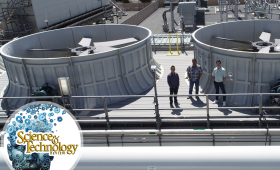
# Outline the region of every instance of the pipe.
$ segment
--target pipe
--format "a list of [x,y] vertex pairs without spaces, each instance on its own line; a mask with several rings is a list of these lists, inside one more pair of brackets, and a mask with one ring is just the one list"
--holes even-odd
[[[84,136],[103,135],[133,135],[137,134],[148,135],[156,135],[175,134],[183,134],[187,135],[192,134],[228,134],[257,135],[264,135],[267,133],[267,129],[163,129],[159,130],[83,130],[83,134]],[[269,129],[270,135],[280,135],[280,129]]]
[[[107,169],[122,170],[134,169],[135,170],[151,169],[164,170],[179,170],[183,169],[187,170],[191,169],[202,170],[215,170],[219,169],[228,170],[242,169],[251,170],[270,170],[279,169],[280,165],[279,157],[280,158],[279,146],[272,146],[268,147],[262,146],[192,146],[190,147],[87,147],[81,148],[82,152],[80,159],[75,169],[90,170],[103,170]],[[10,170],[6,163],[2,154],[0,154],[0,162],[1,170]],[[4,149],[0,147],[0,153],[5,153]]]
[[171,4],[170,2],[170,7],[171,11],[170,9],[171,17],[171,31],[174,32],[175,32],[174,23],[174,10],[173,12],[175,5],[173,6],[172,2]]
[[[118,136],[127,135],[172,135],[201,135],[208,135],[213,134],[226,135],[230,135],[234,134],[235,135],[266,135],[267,131],[267,129],[165,129],[155,130],[151,129],[153,130],[82,130],[82,133],[84,137],[94,136],[99,135],[120,135]],[[269,134],[272,135],[280,135],[280,129],[269,129]],[[2,137],[4,135],[4,131],[0,131]]]
[[[152,95],[115,95],[111,96],[72,96],[69,98],[103,98],[101,97],[110,98],[118,98],[122,97],[124,98],[129,97],[133,98],[148,97],[155,97]],[[241,96],[245,95],[250,96],[256,96],[261,94],[264,95],[271,95],[271,93],[231,93],[233,94],[228,93],[228,94],[193,94],[192,96],[228,96]],[[26,96],[22,97],[0,97],[0,99],[44,99],[61,98],[68,98],[70,97],[56,96],[46,96],[40,97],[42,96],[37,97]],[[171,97],[176,96],[174,95],[158,95],[158,97]],[[178,97],[185,97],[190,96],[189,94],[187,95],[176,95]]]
[[263,147],[251,146],[242,146],[238,147],[230,146],[193,146],[191,147],[113,147],[83,148],[82,156],[75,169],[81,169],[85,170],[88,169],[93,170],[108,169],[121,170],[128,169],[141,170],[145,169],[152,170],[171,170],[181,169],[212,170],[222,169],[224,170],[243,169],[250,170],[252,169],[257,170],[264,169],[268,170],[275,169],[279,169],[280,165],[279,159],[280,155],[279,151],[280,147],[278,146]]

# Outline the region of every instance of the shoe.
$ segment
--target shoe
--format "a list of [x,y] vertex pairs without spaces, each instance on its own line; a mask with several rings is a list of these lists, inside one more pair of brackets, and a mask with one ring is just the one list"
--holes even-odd
[[175,102],[174,101],[175,105],[180,105],[180,103],[179,102]]
[[192,97],[192,96],[188,96],[187,99],[193,98]]
[[226,102],[224,100],[223,102],[223,107],[227,106],[226,105]]
[[196,99],[199,100],[200,99],[199,96],[196,96]]
[[215,100],[214,99],[213,104],[217,104],[218,102],[218,100]]

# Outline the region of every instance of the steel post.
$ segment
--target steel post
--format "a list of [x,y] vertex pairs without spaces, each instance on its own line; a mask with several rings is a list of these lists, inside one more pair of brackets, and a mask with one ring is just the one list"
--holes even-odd
[[220,22],[223,22],[222,11],[222,1],[220,1]]
[[206,95],[206,103],[207,109],[206,107],[207,115],[207,128],[210,128],[210,124],[209,111],[209,97],[210,96]]
[[229,3],[227,1],[226,8],[226,22],[228,22],[228,9]]
[[154,99],[155,109],[156,119],[157,125],[157,129],[160,129],[160,125],[161,123],[159,111],[158,104],[157,87],[156,89],[156,70],[152,71],[154,72],[153,76],[154,74],[154,89],[155,95]]
[[107,126],[108,130],[110,130],[109,116],[108,113],[106,101],[105,97],[102,97],[104,110],[105,113]]
[[156,49],[155,42],[155,38],[153,34],[153,38],[154,48],[154,52],[156,55]]
[[172,32],[175,32],[174,23],[174,18],[173,5],[174,4],[170,3],[170,7],[171,19],[171,26]]
[[262,125],[261,120],[263,114],[262,107],[262,94],[260,94],[259,103],[259,127],[263,126]]
[[245,20],[248,20],[248,1],[245,1]]
[[238,11],[237,0],[235,0],[235,11],[234,9],[235,15],[235,21],[237,21],[238,15]]
[[185,51],[184,38],[184,31],[182,34],[182,42],[183,46],[182,51]]
[[260,99],[259,104],[259,114],[262,114],[262,98],[263,98],[262,94],[260,94],[260,98],[259,101]]
[[7,99],[3,99],[5,107],[6,113],[9,118],[10,115],[10,110],[9,105]]

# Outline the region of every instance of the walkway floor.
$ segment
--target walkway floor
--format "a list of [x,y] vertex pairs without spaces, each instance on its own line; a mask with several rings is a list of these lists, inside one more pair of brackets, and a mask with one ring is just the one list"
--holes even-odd
[[[164,70],[162,78],[157,82],[158,95],[169,95],[169,88],[167,82],[167,76],[170,71],[170,66],[173,65],[176,67],[176,71],[180,77],[180,86],[179,90],[178,95],[187,95],[189,87],[188,85],[188,81],[185,80],[185,74],[187,66],[191,65],[191,61],[194,56],[192,51],[187,51],[178,56],[167,56],[167,51],[159,51],[153,55],[158,63],[162,64]],[[159,97],[159,109],[165,109],[176,108],[176,110],[160,110],[161,117],[203,117],[207,115],[206,109],[201,108],[206,106],[206,97],[200,97],[201,100],[194,99],[190,100],[185,97],[177,97],[180,105],[174,106],[176,105],[170,106],[168,97]],[[133,98],[129,99],[113,104],[107,106],[108,108],[133,109],[137,108],[144,109],[154,109],[153,98],[144,97],[142,98]],[[232,116],[242,116],[257,115],[257,113],[252,113],[252,110],[221,109],[222,102],[217,105],[212,104],[212,101],[209,101],[211,107],[217,107],[217,109],[211,109],[209,113],[211,117],[212,116],[225,116],[232,120],[241,120],[240,118],[229,118]],[[154,110],[125,110],[114,110],[109,112],[109,117],[151,117],[153,120],[154,114]],[[82,119],[87,119],[91,118],[95,119],[99,117],[105,117],[105,113],[102,111],[83,111],[77,115]],[[0,90],[1,92],[8,83],[8,79],[6,73],[5,73],[0,76]],[[154,89],[152,88],[146,91],[143,95],[154,95]],[[0,117],[6,117],[4,112],[0,112]],[[251,120],[257,120],[257,118],[248,118]],[[248,120],[247,118],[242,118],[242,120]],[[279,115],[278,113],[273,115]]]
[[[164,71],[162,78],[157,82],[158,95],[169,95],[169,88],[167,82],[167,76],[170,71],[170,66],[173,65],[176,67],[176,71],[180,77],[180,86],[179,90],[178,95],[187,95],[189,87],[187,81],[184,79],[187,66],[191,65],[191,61],[194,56],[192,51],[188,51],[184,54],[177,56],[166,56],[167,52],[165,51],[159,51],[153,55],[158,63],[162,64]],[[168,97],[159,97],[159,109],[169,109],[173,107],[179,109],[175,110],[160,110],[161,117],[185,117],[196,116],[200,117],[207,116],[206,109],[198,109],[206,106],[206,97],[200,97],[201,100],[194,99],[190,100],[185,97],[179,97],[178,100],[181,105],[175,106],[176,105],[170,106]],[[130,108],[154,109],[153,100],[152,98],[143,97],[143,98],[132,99],[128,99],[114,104],[108,105],[108,109],[109,108],[132,109]],[[222,103],[217,104],[219,105],[212,104],[212,101],[209,101],[211,107],[217,107],[217,109],[210,110],[210,116],[226,116],[230,119],[230,116],[240,116],[257,115],[257,113],[254,113],[250,110],[245,110],[219,109],[222,107]],[[152,110],[127,111],[121,110],[114,110],[109,112],[109,116],[118,117],[122,116],[131,117],[154,117],[154,111]],[[92,112],[86,111],[79,114],[79,116],[84,116],[101,117],[105,116],[104,112],[96,111]],[[144,93],[146,95],[154,95],[154,90],[153,88]],[[178,108],[193,108],[195,110],[184,110]]]

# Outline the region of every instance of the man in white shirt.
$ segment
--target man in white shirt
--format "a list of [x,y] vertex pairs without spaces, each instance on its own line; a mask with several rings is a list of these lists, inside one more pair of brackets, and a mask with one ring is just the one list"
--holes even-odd
[[[226,79],[227,74],[225,69],[222,67],[221,66],[221,62],[222,61],[218,60],[216,62],[217,67],[213,69],[212,76],[214,83],[216,91],[216,94],[219,94],[219,88],[221,88],[223,94],[226,94],[225,88],[224,86]],[[226,96],[223,96],[223,106],[226,106]],[[218,103],[218,96],[216,96],[216,100],[212,103],[214,104]]]

